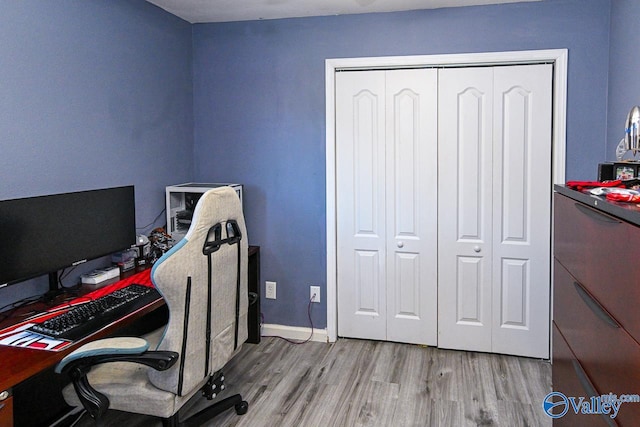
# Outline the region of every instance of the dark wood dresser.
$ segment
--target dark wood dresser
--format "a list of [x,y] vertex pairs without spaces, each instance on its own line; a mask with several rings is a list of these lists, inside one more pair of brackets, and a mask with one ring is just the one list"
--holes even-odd
[[[602,198],[556,186],[554,224],[553,357],[553,390],[572,397],[584,397],[587,401],[591,396],[640,394],[640,208],[635,204],[608,202]],[[622,403],[616,417],[601,415],[577,415],[571,406],[566,415],[554,420],[554,426],[605,426],[610,425],[633,426],[640,425],[640,403]]]

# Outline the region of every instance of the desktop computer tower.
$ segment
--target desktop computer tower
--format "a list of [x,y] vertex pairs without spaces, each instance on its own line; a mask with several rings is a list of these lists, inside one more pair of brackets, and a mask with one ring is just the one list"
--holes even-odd
[[167,233],[177,242],[183,238],[189,229],[193,212],[198,201],[202,194],[211,189],[223,186],[229,186],[235,190],[240,200],[242,206],[243,200],[243,187],[241,184],[221,183],[185,183],[166,187],[166,199]]

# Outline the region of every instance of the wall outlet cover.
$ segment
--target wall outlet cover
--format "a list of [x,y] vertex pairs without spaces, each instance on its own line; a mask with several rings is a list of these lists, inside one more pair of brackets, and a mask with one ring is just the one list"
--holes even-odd
[[321,299],[321,295],[320,286],[310,286],[310,300],[315,303],[320,303]]
[[265,284],[265,297],[268,299],[276,299],[276,282],[270,281],[266,281]]

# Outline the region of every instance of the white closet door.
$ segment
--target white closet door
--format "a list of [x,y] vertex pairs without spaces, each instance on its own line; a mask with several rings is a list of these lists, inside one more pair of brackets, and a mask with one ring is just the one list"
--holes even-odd
[[338,334],[344,336],[435,345],[437,337],[437,187],[437,70],[395,70],[391,71],[366,71],[338,73],[336,77],[337,230]]
[[387,224],[387,340],[391,341],[437,345],[437,93],[438,89],[437,69],[418,69],[413,70],[396,70],[387,72],[386,86],[387,100],[386,176]]
[[342,336],[381,340],[386,340],[386,295],[385,154],[385,71],[362,71],[358,72],[341,72],[336,75],[336,180],[337,234],[338,334]]
[[551,159],[551,65],[527,65],[489,68],[446,70],[440,71],[439,194],[439,347],[495,352],[535,357],[549,357],[549,341]]
[[552,66],[548,64],[522,66],[496,67],[494,77],[494,136],[493,229],[493,331],[492,352],[543,358],[549,358],[550,299],[550,245],[552,181],[551,173],[552,97]]
[[439,164],[438,199],[439,224],[438,257],[439,262],[438,315],[438,347],[491,352],[492,305],[491,286],[492,205],[491,201],[492,181],[493,70],[489,68],[459,68],[440,70],[438,160]]

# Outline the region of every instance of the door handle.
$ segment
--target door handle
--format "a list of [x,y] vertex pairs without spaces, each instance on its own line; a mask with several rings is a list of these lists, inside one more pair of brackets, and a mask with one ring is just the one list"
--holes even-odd
[[481,247],[477,245],[475,246],[474,246],[473,250],[475,250],[473,251],[477,253],[481,252]]
[[398,241],[397,243],[397,247],[399,248],[403,248],[404,244],[402,241]]

